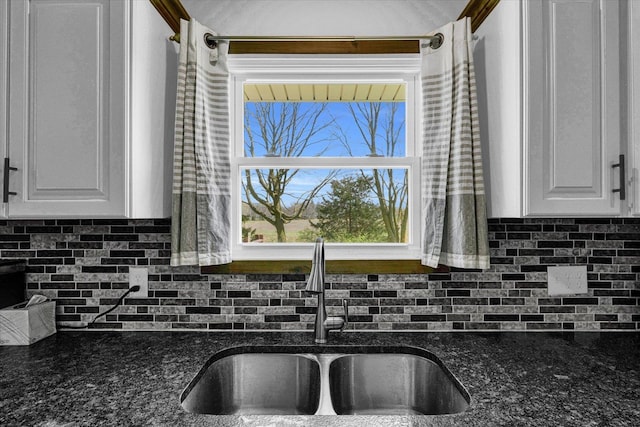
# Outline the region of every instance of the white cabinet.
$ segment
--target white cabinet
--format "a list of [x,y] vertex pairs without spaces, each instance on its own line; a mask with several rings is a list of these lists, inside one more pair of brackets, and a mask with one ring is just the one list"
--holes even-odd
[[167,64],[175,54],[167,49],[165,35],[158,32],[165,25],[149,3],[141,0],[121,1],[99,0],[13,0],[8,2],[9,52],[8,78],[3,79],[8,87],[8,110],[2,116],[8,126],[7,152],[13,169],[9,174],[11,194],[4,213],[10,218],[55,217],[168,217],[170,202],[170,172],[173,120],[164,96],[175,81],[175,72]]
[[625,92],[630,96],[628,117],[629,119],[629,151],[628,155],[631,168],[628,176],[630,181],[631,187],[630,210],[634,215],[640,215],[640,2],[636,1],[630,1],[628,15],[628,31],[629,49],[627,74],[629,77],[629,90]]
[[627,3],[604,0],[528,0],[523,2],[502,1],[477,31],[478,41],[474,56],[477,65],[482,137],[485,156],[485,179],[488,186],[489,216],[616,216],[629,214],[628,206],[613,189],[628,185],[628,174],[622,180],[618,169],[619,155],[627,153],[627,138],[624,131],[626,106],[621,90],[626,74],[620,72],[626,61],[621,53],[625,40],[620,9]]
[[[7,86],[9,59],[8,56],[8,42],[9,38],[8,17],[8,2],[0,2],[0,172],[4,173],[4,163],[3,159],[7,157],[7,136],[8,128],[7,105]],[[0,173],[0,218],[6,217],[6,203],[2,203],[2,198],[5,190],[3,186],[3,175]]]

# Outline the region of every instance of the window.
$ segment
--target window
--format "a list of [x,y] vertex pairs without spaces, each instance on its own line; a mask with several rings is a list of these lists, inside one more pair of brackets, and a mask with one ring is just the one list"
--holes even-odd
[[418,137],[419,89],[418,79],[419,59],[417,55],[280,55],[229,57],[229,65],[232,76],[232,158],[233,212],[232,223],[234,259],[308,259],[310,246],[318,235],[325,238],[327,259],[419,259],[420,233],[420,178]]

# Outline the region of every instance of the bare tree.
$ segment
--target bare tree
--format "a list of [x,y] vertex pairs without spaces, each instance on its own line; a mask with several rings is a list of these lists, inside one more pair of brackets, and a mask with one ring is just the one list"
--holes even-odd
[[[326,149],[326,140],[323,136],[323,131],[333,124],[333,120],[327,120],[327,103],[262,102],[256,103],[247,109],[248,117],[245,121],[245,151],[247,156],[293,157],[321,155]],[[252,211],[275,228],[278,242],[286,242],[285,224],[304,216],[312,200],[335,175],[333,172],[319,179],[315,187],[299,196],[286,190],[301,169],[246,169],[243,187],[247,204]],[[284,199],[294,200],[289,206],[285,206]],[[258,125],[255,129],[252,124]]]
[[[392,102],[361,102],[347,104],[348,109],[367,148],[370,156],[380,156],[391,157],[395,155],[400,143],[405,143],[400,138],[404,123],[404,118],[398,119],[399,104]],[[401,242],[405,240],[407,230],[408,214],[408,177],[406,172],[392,169],[374,169],[371,184],[372,189],[377,198],[380,211],[389,242]],[[339,129],[337,136],[352,156],[353,152],[349,139],[343,129]],[[361,171],[361,175],[365,176],[365,172]]]

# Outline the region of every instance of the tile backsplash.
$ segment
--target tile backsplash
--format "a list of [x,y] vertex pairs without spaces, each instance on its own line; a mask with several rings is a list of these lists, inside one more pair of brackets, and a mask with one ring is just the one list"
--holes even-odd
[[[327,276],[327,302],[329,315],[339,314],[341,299],[348,298],[350,305],[350,330],[640,330],[640,219],[490,219],[491,268],[486,271],[453,269],[431,274],[351,274]],[[57,327],[81,324],[110,308],[127,289],[129,266],[146,266],[149,270],[149,296],[145,298],[125,298],[124,304],[89,326],[95,328],[130,329],[295,330],[312,329],[316,299],[303,292],[306,276],[302,274],[202,274],[197,267],[170,268],[170,219],[134,220],[95,220],[0,220],[0,258],[21,258],[27,261],[28,294],[42,294],[57,301]],[[573,296],[549,296],[547,292],[547,267],[558,265],[587,265],[589,294]]]

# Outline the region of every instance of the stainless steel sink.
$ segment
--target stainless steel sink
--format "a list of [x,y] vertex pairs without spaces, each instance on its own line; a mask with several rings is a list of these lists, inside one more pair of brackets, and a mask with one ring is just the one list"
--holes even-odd
[[329,385],[333,408],[338,415],[370,415],[374,414],[397,415],[436,415],[463,412],[470,404],[459,388],[454,378],[450,376],[435,362],[426,358],[410,354],[357,354],[339,357],[330,364]]
[[215,361],[195,379],[183,394],[182,406],[189,412],[220,415],[235,414],[262,414],[267,415],[290,414],[313,415],[318,407],[320,391],[320,369],[315,360],[301,355],[291,354],[267,354],[245,353],[227,356]]
[[184,409],[195,413],[221,415],[432,415],[462,412],[468,407],[470,400],[468,392],[434,354],[422,349],[405,346],[390,347],[366,346],[252,346],[226,349],[211,358],[182,393],[181,400]]

